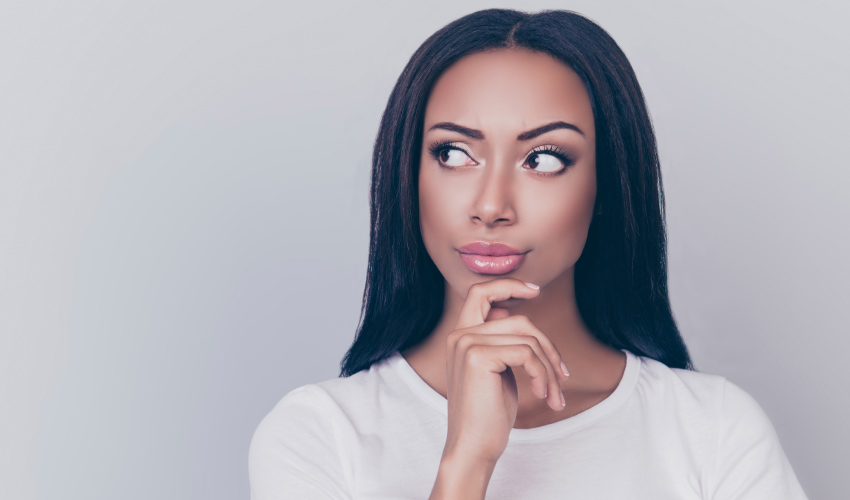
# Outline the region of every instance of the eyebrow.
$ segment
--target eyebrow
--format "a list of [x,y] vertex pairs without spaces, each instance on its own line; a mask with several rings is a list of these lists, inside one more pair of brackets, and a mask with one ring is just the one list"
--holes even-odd
[[[525,141],[530,140],[550,131],[558,129],[568,129],[577,132],[583,136],[585,135],[581,129],[575,125],[561,121],[555,121],[528,131],[522,133],[517,136],[517,141]],[[428,130],[440,129],[457,132],[475,140],[485,140],[484,134],[479,130],[466,127],[450,122],[441,122],[431,126]]]

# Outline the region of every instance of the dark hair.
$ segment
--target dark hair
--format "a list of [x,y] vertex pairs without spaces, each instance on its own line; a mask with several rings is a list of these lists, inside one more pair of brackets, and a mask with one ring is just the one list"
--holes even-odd
[[579,312],[593,334],[604,344],[658,360],[670,367],[695,370],[674,319],[668,300],[664,200],[655,136],[638,81],[624,53],[607,32],[590,20],[571,11],[545,10],[534,14],[508,9],[486,9],[461,17],[430,36],[415,52],[396,83],[382,117],[373,152],[370,203],[371,225],[368,269],[359,326],[353,343],[341,362],[341,376],[350,376],[395,353],[419,344],[434,330],[443,311],[445,281],[424,247],[419,227],[418,175],[423,123],[428,94],[441,73],[462,57],[479,52],[507,48],[520,48],[550,54],[572,68],[582,79],[590,96],[596,132],[597,211],[590,225],[585,247],[575,266],[575,291]]

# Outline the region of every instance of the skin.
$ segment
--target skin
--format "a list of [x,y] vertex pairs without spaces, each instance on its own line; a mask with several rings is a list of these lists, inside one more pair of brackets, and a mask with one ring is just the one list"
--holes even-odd
[[[567,405],[556,410],[551,403],[558,398],[542,399],[542,388],[537,396],[527,370],[513,368],[518,401],[514,428],[533,428],[565,419],[596,405],[612,393],[623,376],[626,354],[604,345],[593,336],[579,314],[574,293],[574,267],[584,247],[593,213],[596,190],[594,121],[589,97],[577,73],[550,55],[521,49],[501,49],[463,57],[445,71],[433,87],[426,106],[419,179],[420,228],[426,249],[445,279],[444,315],[423,344],[400,353],[427,384],[447,398],[447,339],[456,328],[472,285],[508,277],[540,285],[540,293],[531,298],[511,298],[493,303],[485,320],[489,321],[524,314],[557,349],[571,376],[556,378]],[[474,241],[502,242],[527,253],[521,267],[505,275],[483,275],[465,267],[456,249]],[[518,141],[517,135],[557,120],[572,124],[580,130],[554,129],[530,140]],[[564,169],[563,163],[550,153],[532,154],[533,148],[554,144],[576,161]],[[459,132],[430,128],[444,121],[481,131],[483,138],[473,139]],[[450,149],[439,156],[455,171],[441,166],[428,147],[444,138],[461,151]],[[541,171],[561,171],[560,175],[544,176]]]

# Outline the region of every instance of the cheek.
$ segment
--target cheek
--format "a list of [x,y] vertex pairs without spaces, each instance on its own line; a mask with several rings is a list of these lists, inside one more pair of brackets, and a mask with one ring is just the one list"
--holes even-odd
[[535,227],[534,233],[539,246],[547,256],[547,260],[552,259],[559,262],[564,266],[572,265],[577,261],[584,247],[593,213],[593,208],[596,192],[595,177],[588,176],[580,182],[570,182],[556,192],[548,193],[545,200],[538,198],[533,205],[535,209],[528,219]]
[[452,205],[452,200],[459,200],[444,183],[439,183],[432,172],[422,172],[419,177],[419,196],[420,230],[426,248],[434,261],[438,262],[439,258],[436,254],[442,246],[450,246],[454,243],[445,239],[457,217],[459,207]]

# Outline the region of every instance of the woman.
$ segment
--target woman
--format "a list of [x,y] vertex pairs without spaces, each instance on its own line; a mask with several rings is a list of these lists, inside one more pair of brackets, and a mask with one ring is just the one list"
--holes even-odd
[[300,387],[287,394],[258,427],[249,452],[253,500],[296,498],[485,498],[643,498],[650,499],[805,498],[768,418],[751,396],[721,376],[696,373],[671,313],[667,291],[664,201],[654,135],[640,88],[624,54],[606,32],[583,16],[564,11],[524,12],[494,9],[469,14],[434,33],[414,54],[394,88],[380,126],[373,161],[370,257],[360,329],[342,364],[342,377]]

